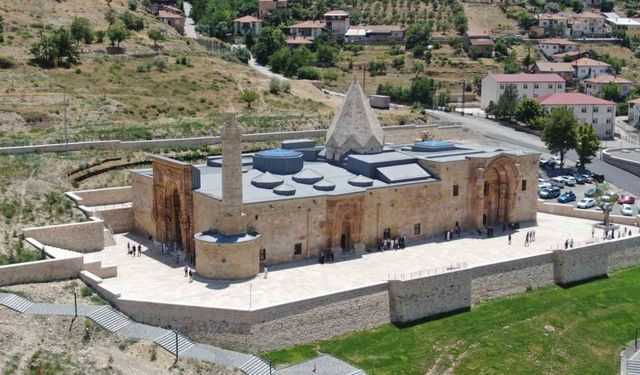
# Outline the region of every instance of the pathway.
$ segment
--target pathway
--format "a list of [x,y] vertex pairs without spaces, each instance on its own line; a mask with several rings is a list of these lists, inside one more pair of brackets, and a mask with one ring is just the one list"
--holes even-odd
[[183,5],[186,17],[184,29],[185,35],[186,36],[190,38],[194,39],[198,38],[198,35],[196,31],[195,26],[196,26],[194,21],[191,17],[190,19],[191,8],[191,4],[188,2],[183,2]]
[[[317,362],[322,374],[337,375],[360,375],[366,373],[336,358],[325,355],[312,360],[279,370],[273,369],[268,361],[253,355],[223,349],[213,346],[193,342],[178,332],[135,322],[120,312],[107,305],[90,305],[78,304],[77,309],[77,315],[87,317],[103,327],[110,332],[129,338],[147,340],[154,342],[172,354],[176,355],[176,343],[178,355],[185,358],[191,358],[220,365],[225,367],[238,368],[248,375],[293,374],[302,372],[295,369],[306,369],[310,363]],[[76,312],[74,304],[62,304],[34,303],[16,294],[0,293],[0,304],[17,312],[33,315],[44,315],[75,316]]]

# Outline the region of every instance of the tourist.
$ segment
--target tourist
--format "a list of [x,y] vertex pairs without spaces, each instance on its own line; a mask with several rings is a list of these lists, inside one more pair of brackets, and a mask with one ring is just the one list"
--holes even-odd
[[141,252],[142,248],[141,249],[141,244],[138,244],[138,254],[139,258],[141,256]]
[[320,264],[324,264],[325,260],[325,256],[324,252],[320,252],[319,258],[319,262]]
[[533,236],[533,240],[535,243],[535,236],[536,238],[535,234],[535,230],[532,231]]
[[190,267],[188,271],[189,278],[189,282],[190,284],[193,280],[193,272],[191,268]]
[[569,239],[566,239],[565,242],[565,247],[564,245],[565,250],[567,250],[569,245]]
[[268,267],[265,266],[264,269],[264,279],[267,279],[268,275]]
[[595,231],[593,227],[592,228],[591,235],[593,239],[595,235]]
[[187,277],[188,276],[188,272],[189,268],[187,264],[185,264],[184,269],[184,277]]
[[131,252],[130,249],[130,244],[128,241],[127,246],[127,253],[129,256]]
[[528,247],[529,245],[529,237],[527,232],[527,235],[525,239],[525,247]]
[[511,245],[511,242],[512,238],[511,233],[509,233],[508,236],[508,244]]
[[569,247],[572,248],[573,248],[574,242],[572,238],[571,238],[569,242]]

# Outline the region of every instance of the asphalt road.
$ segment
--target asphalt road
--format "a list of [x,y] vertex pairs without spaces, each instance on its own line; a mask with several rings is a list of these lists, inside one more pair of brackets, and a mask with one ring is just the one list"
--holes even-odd
[[[505,143],[520,149],[524,149],[543,153],[549,155],[549,151],[541,140],[537,136],[517,131],[513,129],[503,126],[496,122],[482,117],[466,115],[462,116],[458,113],[449,113],[445,112],[428,110],[428,112],[445,121],[458,122],[465,128],[482,133],[485,138]],[[634,175],[621,169],[606,163],[600,159],[600,154],[586,166],[590,171],[600,174],[604,174],[607,181],[620,188],[640,198],[640,177]],[[573,161],[577,161],[577,155],[573,150],[566,155],[566,158]]]

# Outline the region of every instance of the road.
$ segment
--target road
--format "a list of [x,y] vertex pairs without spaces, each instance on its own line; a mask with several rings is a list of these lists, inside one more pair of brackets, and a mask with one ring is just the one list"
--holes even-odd
[[184,31],[186,36],[193,39],[199,38],[196,31],[195,28],[195,23],[193,19],[188,16],[190,16],[191,8],[191,4],[187,2],[183,2],[184,10],[187,17],[185,21]]
[[[482,117],[472,116],[462,116],[457,113],[450,113],[439,111],[428,110],[429,113],[444,121],[460,123],[463,127],[483,134],[486,138],[508,144],[517,148],[549,154],[548,150],[542,141],[537,136],[517,131],[513,129],[503,126],[496,122]],[[586,166],[590,171],[600,174],[604,174],[607,180],[614,185],[636,196],[640,196],[640,177],[634,175],[621,169],[606,163],[600,159],[600,154]],[[566,158],[573,161],[577,161],[577,155],[574,151],[570,151],[566,156]],[[611,146],[614,141],[610,141],[608,145]],[[607,143],[603,144],[606,148]]]

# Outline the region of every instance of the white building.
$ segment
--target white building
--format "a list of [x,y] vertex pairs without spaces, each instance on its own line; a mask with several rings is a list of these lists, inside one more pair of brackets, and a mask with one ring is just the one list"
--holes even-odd
[[314,21],[304,21],[293,25],[289,27],[289,33],[291,37],[315,38],[319,36],[326,25],[325,21]]
[[571,35],[575,37],[608,37],[612,34],[612,29],[610,25],[606,23],[606,18],[601,14],[590,12],[583,12],[574,15],[571,24]]
[[631,81],[619,76],[607,75],[602,75],[597,77],[585,79],[583,82],[585,93],[588,95],[595,96],[603,92],[605,85],[611,83],[616,85],[619,87],[621,95],[625,97],[630,93],[631,87],[632,82]]
[[615,124],[615,111],[616,103],[581,93],[558,93],[539,98],[539,102],[544,109],[549,110],[553,108],[568,107],[572,109],[580,123],[588,123],[593,125],[601,139],[609,139],[613,137]]
[[638,37],[640,34],[640,23],[636,20],[631,18],[621,17],[615,12],[608,13],[604,13],[605,18],[606,16],[606,21],[611,27],[613,31],[620,31],[624,32],[627,36],[632,37]]
[[536,98],[556,93],[565,93],[565,80],[557,74],[532,74],[520,73],[518,74],[490,74],[483,78],[481,90],[481,108],[485,109],[491,102],[497,103],[499,99],[509,85],[514,85],[520,98],[528,97],[532,98]]
[[579,52],[579,47],[577,43],[564,39],[553,38],[549,39],[541,40],[538,44],[538,48],[545,56],[550,57],[557,54],[561,53],[572,52]]
[[248,33],[251,33],[255,35],[259,34],[261,30],[262,24],[262,20],[256,17],[247,15],[234,20],[234,31],[236,35],[244,35]]
[[343,37],[350,27],[350,16],[347,12],[340,10],[333,10],[324,14],[324,20],[328,29],[332,31],[330,32],[335,36]]
[[640,98],[632,100],[631,100],[627,103],[629,104],[628,111],[628,124],[636,126],[640,125]]
[[601,62],[593,59],[587,58],[581,58],[571,63],[575,70],[575,77],[580,80],[588,78],[593,78],[604,75],[608,75],[611,71],[611,65],[607,63]]

